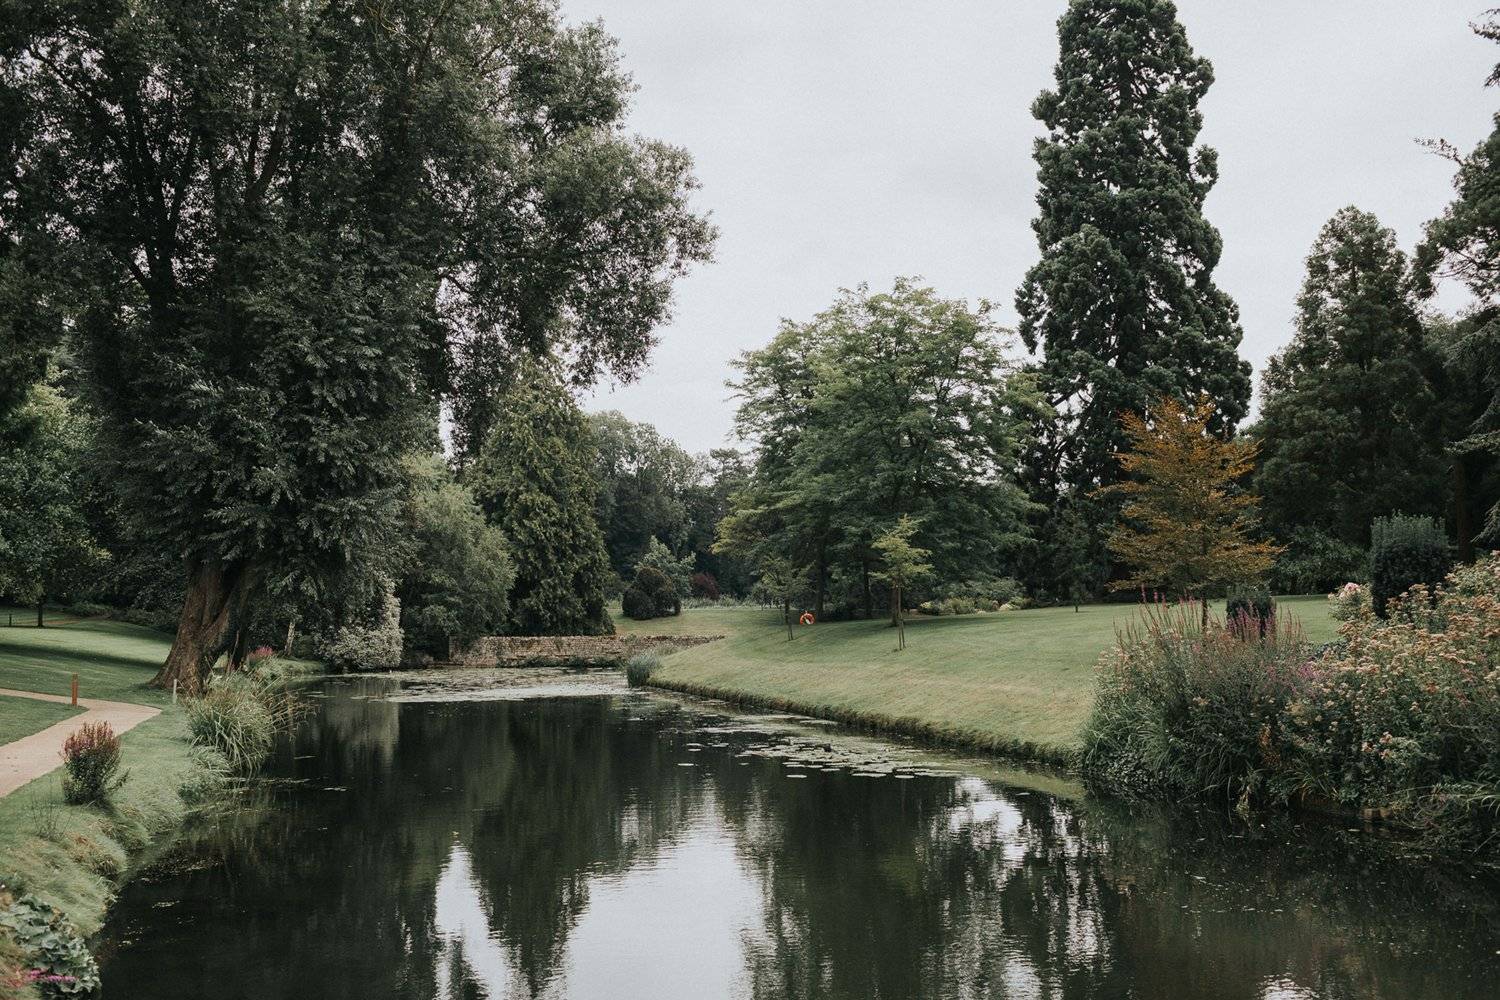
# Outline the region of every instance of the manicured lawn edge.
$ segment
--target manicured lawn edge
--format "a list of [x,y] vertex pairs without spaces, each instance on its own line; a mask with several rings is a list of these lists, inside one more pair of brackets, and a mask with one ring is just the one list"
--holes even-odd
[[[118,890],[134,873],[147,848],[178,830],[189,809],[179,790],[198,767],[190,758],[186,713],[180,708],[170,708],[121,736],[125,766],[131,774],[108,808],[65,805],[62,798],[62,768],[56,769],[0,799],[0,882],[8,893],[30,892],[61,910],[86,940],[96,935]],[[19,992],[16,997],[32,997],[35,993]]]
[[845,709],[786,697],[755,695],[725,686],[667,679],[654,675],[646,684],[653,688],[703,698],[717,699],[739,706],[798,714],[834,721],[874,733],[894,734],[917,738],[940,746],[988,752],[1074,771],[1078,762],[1078,750],[1010,737],[1002,734],[967,728],[939,725],[914,717]]

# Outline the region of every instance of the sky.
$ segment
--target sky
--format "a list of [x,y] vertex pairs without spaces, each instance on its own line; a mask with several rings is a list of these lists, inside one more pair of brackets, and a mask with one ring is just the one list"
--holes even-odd
[[[762,0],[561,0],[570,22],[599,19],[620,42],[623,62],[638,84],[628,130],[683,146],[693,154],[701,186],[694,201],[721,229],[716,258],[677,283],[672,321],[661,328],[649,371],[629,386],[602,385],[583,405],[647,421],[694,453],[732,443],[733,402],[725,385],[733,358],[770,340],[781,318],[805,319],[830,304],[841,287],[887,287],[897,275],[918,275],[946,296],[995,301],[1003,324],[1015,325],[1014,291],[1038,254],[1032,231],[1036,189],[1032,142],[1042,131],[1028,109],[1050,82],[1057,55],[1056,24],[1066,0]],[[1409,251],[1452,197],[1452,165],[1417,146],[1418,138],[1445,138],[1467,151],[1490,132],[1500,92],[1482,87],[1500,52],[1467,27],[1493,0],[1257,0],[1178,0],[1179,14],[1195,51],[1213,62],[1216,81],[1201,105],[1206,124],[1199,140],[1219,150],[1220,179],[1204,209],[1225,240],[1216,281],[1239,302],[1244,333],[1241,352],[1256,368],[1289,340],[1305,256],[1324,221],[1345,204],[1375,212]],[[1458,309],[1463,297],[1451,289],[1440,304]]]

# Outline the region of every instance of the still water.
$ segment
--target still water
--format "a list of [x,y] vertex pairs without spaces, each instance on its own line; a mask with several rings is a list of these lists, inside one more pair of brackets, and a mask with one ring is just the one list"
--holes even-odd
[[585,998],[676,1000],[724,998],[1323,998],[1493,998],[1500,995],[1500,895],[1468,874],[1397,866],[1371,835],[1289,824],[1275,830],[1231,818],[1139,813],[1073,796],[1065,783],[780,718],[738,716],[642,695],[603,693],[462,702],[388,700],[389,682],[332,682],[272,767],[275,781],[246,795],[247,808],[199,820],[175,848],[125,889],[102,935],[106,1000]]

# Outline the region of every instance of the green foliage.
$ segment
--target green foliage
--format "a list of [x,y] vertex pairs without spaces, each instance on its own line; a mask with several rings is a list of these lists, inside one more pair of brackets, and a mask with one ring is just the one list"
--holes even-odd
[[605,607],[605,586],[612,574],[595,514],[597,484],[594,478],[595,458],[587,421],[551,367],[526,364],[502,398],[493,431],[471,472],[470,483],[487,517],[508,539],[516,573],[509,597],[507,633],[530,635],[609,634],[613,628]]
[[0,926],[8,930],[25,955],[27,964],[44,996],[92,996],[100,985],[97,965],[85,941],[70,921],[56,908],[31,894],[22,894],[0,913]]
[[34,385],[19,408],[0,417],[0,516],[0,591],[29,604],[78,594],[108,561],[108,554],[96,542],[89,523],[87,486],[83,466],[88,443],[87,429],[69,401],[49,385]]
[[672,580],[662,570],[643,564],[637,571],[635,578],[622,597],[622,609],[628,617],[638,620],[677,615],[681,610],[681,598]]
[[1431,514],[1442,512],[1446,490],[1446,467],[1437,438],[1435,400],[1425,373],[1434,364],[1426,351],[1422,326],[1408,290],[1405,257],[1397,247],[1395,234],[1368,213],[1346,207],[1325,224],[1307,260],[1307,274],[1298,299],[1297,331],[1292,342],[1270,360],[1264,374],[1262,416],[1255,432],[1261,446],[1261,465],[1255,481],[1270,528],[1282,538],[1301,526],[1348,545],[1366,546],[1372,519],[1393,510]]
[[400,516],[403,454],[432,440],[436,398],[451,402],[456,440],[466,458],[488,437],[495,386],[505,384],[525,357],[567,357],[569,379],[585,385],[605,371],[627,378],[639,368],[669,307],[672,281],[710,253],[715,230],[689,207],[692,161],[682,150],[623,132],[630,84],[611,40],[597,23],[569,29],[551,0],[415,0],[373,17],[311,16],[301,5],[235,5],[229,8],[144,0],[123,16],[115,5],[17,3],[6,10],[6,58],[0,62],[5,168],[0,174],[0,302],[47,302],[32,290],[46,277],[63,290],[82,385],[100,421],[101,457],[141,540],[154,540],[184,566],[188,595],[176,648],[161,679],[180,676],[195,688],[260,596],[293,588],[308,602],[330,601],[381,570]]
[[[188,702],[187,709],[191,738],[194,745],[221,754],[231,773],[242,775],[253,773],[263,765],[271,753],[277,729],[276,716],[253,684],[242,678],[230,676],[212,684],[204,695]],[[204,763],[214,764],[213,758],[204,758]]]
[[1417,584],[1425,586],[1429,592],[1434,591],[1447,572],[1451,561],[1446,533],[1436,521],[1426,517],[1394,515],[1377,519],[1371,527],[1370,570],[1372,608],[1378,617],[1387,617],[1389,602]]
[[818,611],[835,574],[863,589],[867,612],[873,613],[871,591],[864,585],[878,558],[872,544],[899,516],[909,515],[921,523],[919,544],[930,551],[938,574],[955,580],[993,572],[1023,544],[1026,503],[1013,475],[1025,422],[1036,400],[1026,379],[1013,378],[1003,333],[994,324],[987,302],[974,309],[901,278],[889,292],[873,293],[863,287],[842,293],[834,305],[804,324],[786,322],[768,347],[740,358],[738,431],[755,445],[755,471],[720,526],[716,552],[737,554],[759,568],[768,554],[808,568]]
[[1225,620],[1229,627],[1263,633],[1274,626],[1276,614],[1276,603],[1268,588],[1257,586],[1238,586],[1230,589],[1226,599]]
[[1315,663],[1299,699],[1288,708],[1285,789],[1345,805],[1393,810],[1397,818],[1419,825],[1426,840],[1464,841],[1466,852],[1487,847],[1490,863],[1497,863],[1494,832],[1500,828],[1500,555],[1489,555],[1474,565],[1457,568],[1430,601],[1425,593],[1392,600],[1388,622],[1367,613],[1354,616],[1341,630],[1347,642]]
[[505,538],[499,529],[488,524],[469,490],[454,480],[440,455],[407,461],[413,480],[404,515],[404,553],[395,594],[401,605],[400,625],[408,658],[415,653],[445,660],[451,653],[450,646],[462,646],[481,636],[499,633],[504,625],[514,572]]
[[644,652],[633,656],[625,663],[625,673],[628,685],[632,687],[644,686],[650,679],[652,675],[660,666],[660,658],[655,652]]
[[680,558],[673,555],[672,550],[658,539],[653,537],[649,540],[646,548],[635,565],[637,573],[643,568],[655,569],[667,578],[677,595],[682,596],[691,593],[694,556],[690,554]]
[[[700,512],[694,499],[704,472],[699,462],[649,424],[632,422],[616,411],[589,415],[588,420],[596,455],[595,477],[599,485],[596,512],[612,567],[622,578],[632,572],[639,561],[663,546],[668,552],[684,550],[694,533],[693,517]],[[686,593],[686,579],[680,592]]]
[[120,740],[108,722],[86,723],[67,737],[62,748],[66,773],[63,784],[64,799],[71,804],[103,803],[124,784],[129,772],[121,773],[122,755]]
[[1368,571],[1368,549],[1334,537],[1314,527],[1298,526],[1285,533],[1285,548],[1277,560],[1269,576],[1272,589],[1280,593],[1295,594],[1326,592],[1346,581],[1362,579]]
[[1221,236],[1203,215],[1204,202],[1219,176],[1216,151],[1195,144],[1203,124],[1199,105],[1214,80],[1209,62],[1195,55],[1170,0],[1072,0],[1058,22],[1059,57],[1054,88],[1039,95],[1031,110],[1047,131],[1034,146],[1040,185],[1034,229],[1041,255],[1016,293],[1020,337],[1029,350],[1043,354],[1036,367],[1040,387],[1053,412],[1037,416],[1035,441],[1025,457],[1030,498],[1055,512],[1073,504],[1088,523],[1082,537],[1089,549],[1081,555],[1042,552],[1032,581],[1066,600],[1077,584],[1097,586],[1105,536],[1116,518],[1115,505],[1082,502],[1096,489],[1120,478],[1113,456],[1126,446],[1120,415],[1140,412],[1161,395],[1191,400],[1205,394],[1215,405],[1214,433],[1223,434],[1245,416],[1251,396],[1250,365],[1236,354],[1242,336],[1236,304],[1213,281],[1221,250]]
[[388,591],[373,608],[369,620],[357,621],[343,625],[319,644],[319,655],[333,668],[340,671],[357,670],[389,670],[400,665],[404,645],[401,624],[402,612],[399,599]]
[[1297,669],[1308,651],[1299,626],[1279,621],[1264,631],[1226,628],[1220,620],[1205,621],[1191,605],[1147,607],[1140,620],[1119,631],[1116,647],[1102,657],[1096,669],[1095,705],[1083,734],[1082,770],[1091,784],[1108,791],[1169,800],[1215,795],[1232,798],[1261,794],[1275,765],[1285,707],[1296,693]]

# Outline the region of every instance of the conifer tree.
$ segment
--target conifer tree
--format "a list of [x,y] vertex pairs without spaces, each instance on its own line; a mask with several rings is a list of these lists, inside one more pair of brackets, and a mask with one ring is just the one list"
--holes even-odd
[[1437,437],[1435,400],[1426,375],[1433,362],[1426,355],[1422,325],[1407,288],[1405,256],[1397,249],[1395,234],[1370,214],[1346,207],[1325,224],[1307,260],[1307,274],[1298,302],[1297,331],[1291,343],[1269,361],[1263,377],[1263,412],[1257,430],[1263,460],[1255,485],[1263,497],[1269,527],[1288,540],[1291,528],[1316,529],[1323,537],[1362,547],[1368,543],[1372,520],[1392,512],[1442,514],[1446,498],[1445,467]]
[[512,388],[498,398],[493,429],[471,472],[471,486],[491,522],[499,526],[509,541],[515,575],[509,598],[508,634],[530,635],[608,634],[614,630],[605,606],[605,583],[612,574],[595,513],[598,485],[593,471],[596,458],[587,420],[553,368],[540,364],[524,364]]
[[[1198,105],[1214,79],[1209,61],[1194,55],[1170,0],[1073,0],[1059,22],[1060,58],[1055,70],[1056,87],[1039,95],[1032,112],[1048,129],[1035,148],[1040,186],[1035,230],[1042,255],[1017,292],[1021,337],[1030,350],[1044,355],[1038,363],[1043,388],[1059,416],[1042,422],[1027,465],[1032,498],[1055,509],[1072,493],[1086,494],[1119,478],[1114,456],[1124,443],[1119,415],[1139,412],[1163,394],[1191,400],[1204,393],[1214,402],[1213,431],[1223,434],[1244,417],[1250,397],[1250,366],[1236,355],[1241,336],[1237,306],[1212,280],[1221,250],[1220,234],[1203,216],[1203,203],[1219,173],[1214,149],[1194,145],[1203,122]],[[1108,519],[1114,512],[1105,506],[1093,515]]]

